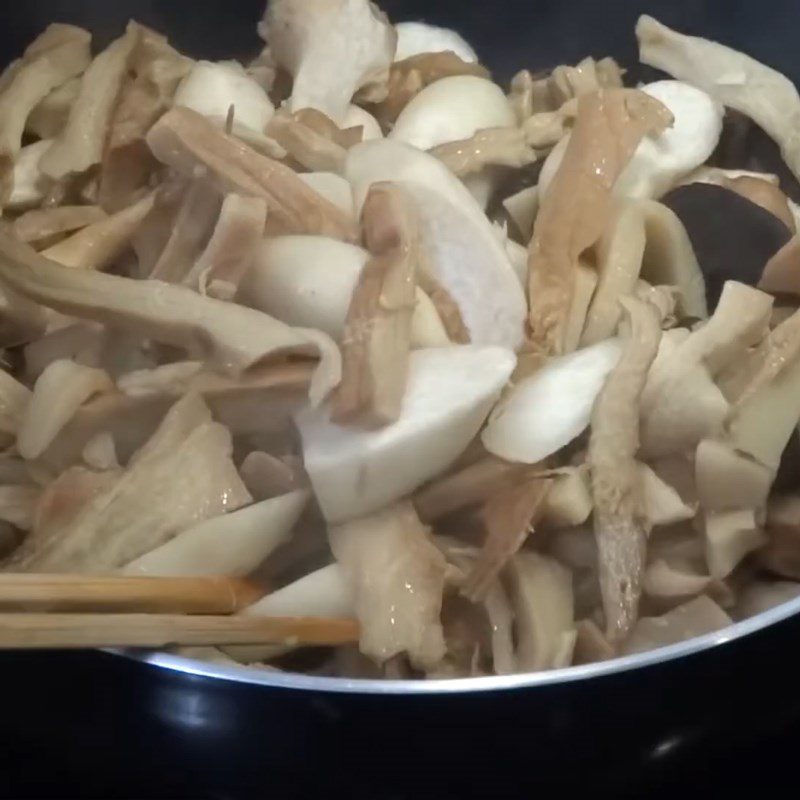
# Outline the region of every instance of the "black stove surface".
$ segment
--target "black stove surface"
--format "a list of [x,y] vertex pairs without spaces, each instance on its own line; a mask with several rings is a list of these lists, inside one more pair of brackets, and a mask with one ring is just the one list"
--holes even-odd
[[0,796],[79,798],[286,798],[323,796],[396,800],[403,798],[529,797],[545,788],[604,797],[672,797],[792,784],[800,735],[800,705],[796,666],[800,652],[800,620],[792,620],[732,645],[661,666],[576,684],[469,696],[375,697],[315,694],[233,684],[170,672],[114,656],[92,653],[3,655],[0,659]]

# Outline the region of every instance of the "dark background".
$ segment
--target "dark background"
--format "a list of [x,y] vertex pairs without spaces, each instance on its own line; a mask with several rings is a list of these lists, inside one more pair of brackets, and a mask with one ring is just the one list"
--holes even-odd
[[[371,798],[532,797],[542,791],[603,797],[676,797],[793,787],[800,732],[800,622],[790,621],[746,640],[671,664],[581,684],[471,697],[400,698],[325,696],[232,685],[168,673],[104,654],[8,654],[0,657],[0,797],[238,798],[346,796]],[[395,20],[420,18],[459,28],[499,78],[508,78],[518,67],[541,68],[608,53],[629,64],[635,59],[633,28],[637,14],[647,10],[673,26],[721,39],[794,76],[800,77],[799,0],[668,0],[661,2],[550,0],[385,1],[382,5]],[[101,41],[119,34],[130,16],[168,33],[176,45],[191,55],[212,58],[252,55],[259,47],[254,27],[263,3],[249,0],[159,1],[25,0],[3,4],[0,53],[8,61],[50,21],[71,21],[93,29]]]

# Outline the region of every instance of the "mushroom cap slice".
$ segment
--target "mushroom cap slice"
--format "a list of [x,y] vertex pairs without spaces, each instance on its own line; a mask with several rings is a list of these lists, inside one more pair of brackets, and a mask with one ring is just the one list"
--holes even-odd
[[409,493],[447,468],[463,451],[478,431],[511,374],[516,360],[510,351],[494,347],[461,346],[414,351],[410,357],[407,389],[398,421],[378,430],[354,430],[332,424],[327,409],[303,411],[296,418],[302,439],[304,462],[317,498],[328,522],[340,522],[372,512]]
[[411,21],[396,23],[397,41],[395,61],[400,61],[418,54],[451,51],[464,61],[473,63],[479,60],[474,50],[456,31],[449,29],[428,24],[423,22]]

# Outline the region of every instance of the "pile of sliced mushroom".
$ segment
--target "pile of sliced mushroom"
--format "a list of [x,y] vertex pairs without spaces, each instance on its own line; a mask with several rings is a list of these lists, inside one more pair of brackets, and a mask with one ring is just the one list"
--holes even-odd
[[[312,661],[322,674],[434,678],[555,669],[659,647],[709,632],[800,594],[800,482],[776,478],[800,419],[800,215],[774,174],[716,168],[714,158],[730,108],[775,139],[790,171],[798,175],[800,96],[786,77],[721,44],[683,35],[645,16],[636,27],[642,62],[666,71],[669,78],[634,89],[612,58],[519,73],[507,88],[497,84],[459,33],[421,23],[392,24],[369,0],[271,0],[259,30],[267,46],[252,63],[195,61],[137,22],[103,50],[92,54],[90,32],[53,24],[0,77],[0,349],[0,555],[6,571],[245,576],[265,583],[265,597],[242,613],[357,617],[361,650],[325,648]],[[713,200],[748,216],[769,244],[747,281],[707,282],[710,218],[691,218],[694,198]],[[204,655],[290,670],[310,660],[288,646],[203,649]]]

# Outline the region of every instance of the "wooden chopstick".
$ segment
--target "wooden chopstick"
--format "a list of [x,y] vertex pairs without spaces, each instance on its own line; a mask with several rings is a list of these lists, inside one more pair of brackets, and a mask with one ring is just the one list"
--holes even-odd
[[1,573],[0,578],[0,611],[77,612],[130,612],[208,614],[232,614],[260,599],[264,592],[256,583],[243,579],[220,576],[178,577],[157,577],[114,575],[96,576],[65,574]]
[[351,619],[299,617],[215,616],[193,616],[166,614],[68,614],[0,613],[0,649],[53,649],[119,647],[159,648],[175,645],[274,644],[305,645],[335,645],[357,642],[359,634],[358,622]]

